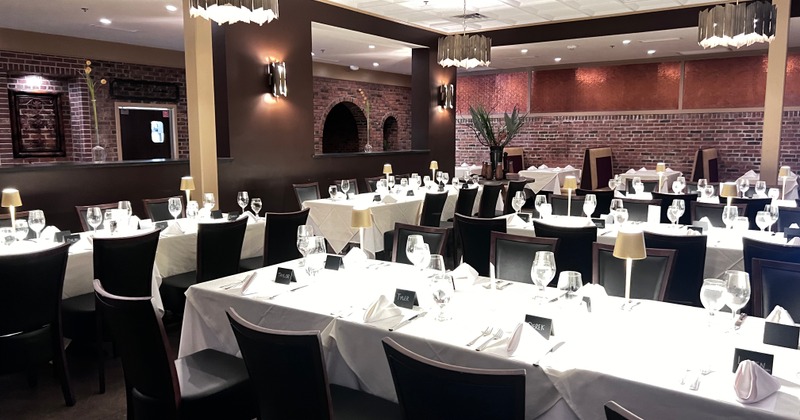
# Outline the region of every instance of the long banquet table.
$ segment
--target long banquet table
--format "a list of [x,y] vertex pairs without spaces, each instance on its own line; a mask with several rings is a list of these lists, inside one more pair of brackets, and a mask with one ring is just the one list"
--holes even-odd
[[[453,318],[442,322],[435,320],[437,309],[432,308],[426,275],[410,266],[370,261],[363,267],[347,267],[341,271],[323,270],[314,278],[301,274],[297,283],[288,286],[273,283],[277,265],[257,270],[257,293],[243,296],[240,287],[223,288],[243,280],[245,273],[192,286],[188,291],[179,352],[180,357],[210,347],[236,356],[239,351],[224,312],[231,306],[251,322],[278,330],[320,330],[330,382],[355,388],[396,401],[390,374],[380,342],[383,337],[391,337],[414,351],[432,359],[463,366],[489,368],[521,368],[526,370],[526,418],[603,419],[602,403],[614,399],[646,418],[719,419],[760,419],[797,418],[800,408],[800,358],[795,351],[760,344],[764,321],[748,317],[739,333],[723,333],[731,324],[729,315],[717,314],[715,323],[708,326],[708,313],[701,309],[646,300],[630,312],[619,310],[621,299],[595,295],[592,313],[587,312],[578,299],[559,299],[553,303],[535,304],[533,298],[538,292],[532,285],[517,283],[502,290],[489,290],[459,279],[457,290],[446,310]],[[758,404],[746,405],[735,402],[731,366],[734,346],[775,354],[775,374],[783,384],[779,392]],[[418,291],[421,307],[431,313],[394,332],[387,331],[399,318],[369,323],[363,321],[364,310],[381,295],[392,296],[396,287]],[[510,356],[506,350],[507,338],[526,313],[553,318],[555,334],[544,346],[522,348]],[[507,334],[482,353],[464,345],[488,325],[502,328]],[[688,370],[696,371],[708,361],[714,372],[701,378],[699,390],[693,391],[681,383]],[[547,298],[558,296],[558,290],[547,289]],[[297,269],[296,260],[279,266]],[[423,309],[404,310],[404,317]],[[566,344],[548,352],[560,341]]]

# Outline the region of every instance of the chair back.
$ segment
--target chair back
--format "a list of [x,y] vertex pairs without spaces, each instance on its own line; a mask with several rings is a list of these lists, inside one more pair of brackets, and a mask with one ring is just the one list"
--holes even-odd
[[583,215],[583,205],[586,197],[580,197],[574,194],[572,196],[571,200],[565,195],[558,195],[554,194],[550,196],[550,202],[552,206],[552,214],[555,215],[566,216],[568,213],[567,208],[569,203],[571,202],[570,207],[570,215],[579,217]]
[[233,222],[211,223],[198,223],[197,250],[197,283],[202,282],[239,273],[239,264],[243,241],[247,225],[247,216]]
[[621,406],[617,403],[613,401],[609,401],[604,405],[604,409],[606,420],[643,420],[642,418],[636,415],[630,411]]
[[505,233],[507,223],[505,219],[485,219],[466,216],[456,213],[454,226],[456,231],[457,240],[460,245],[463,255],[463,261],[467,263],[471,266],[482,276],[489,276],[489,267],[490,245],[491,232],[500,232]]
[[331,400],[319,331],[280,331],[266,328],[253,324],[242,317],[231,307],[226,313],[248,371],[259,406],[259,419],[332,419]]
[[484,184],[479,204],[478,217],[485,218],[492,218],[496,216],[497,201],[504,187],[502,184]]
[[105,290],[114,295],[136,297],[152,297],[152,283],[154,262],[159,239],[160,229],[148,233],[134,236],[118,237],[95,238],[93,242],[93,258],[94,278],[100,280]]
[[582,171],[581,187],[594,190],[608,186],[608,180],[614,178],[613,169],[612,149],[609,147],[586,149],[584,155]]
[[263,266],[268,266],[299,258],[302,256],[295,245],[297,237],[297,227],[306,223],[310,209],[305,209],[297,212],[277,213],[269,212],[265,214],[265,224]]
[[715,183],[719,182],[718,157],[717,149],[713,148],[707,149],[698,149],[697,153],[696,153],[691,176],[691,181],[695,182],[703,178],[707,179],[709,183]]
[[458,190],[458,197],[457,199],[454,213],[465,215],[472,215],[475,200],[477,196],[479,189],[477,188],[463,188]]
[[512,205],[513,198],[514,198],[517,192],[524,191],[525,187],[529,181],[523,180],[521,181],[510,181],[507,187],[506,192],[504,203],[504,207],[503,214],[511,214],[515,212],[515,211]]
[[56,324],[60,325],[60,309],[63,285],[68,256],[69,244],[63,244],[53,248],[33,253],[0,255],[0,337],[4,335],[41,329],[45,325]]
[[654,206],[661,207],[661,199],[646,200],[642,200],[627,198],[622,198],[623,206],[628,212],[628,221],[648,222],[649,207]]
[[[375,192],[377,189],[377,182],[382,179],[383,179],[387,178],[384,176],[378,176],[374,177],[369,177],[365,178],[365,183],[367,188],[367,192]],[[397,177],[396,180],[397,182]]]
[[396,223],[393,236],[394,240],[391,261],[406,264],[412,264],[406,255],[406,244],[409,236],[415,234],[421,235],[425,243],[429,245],[430,253],[435,254],[444,255],[448,232],[446,228],[431,227],[414,225],[400,223]]
[[[732,203],[735,204],[744,204],[746,208],[743,215],[740,210],[740,216],[746,216],[749,221],[749,230],[760,230],[755,221],[757,212],[763,211],[766,205],[770,205],[773,199],[769,198],[733,198]],[[779,222],[780,220],[780,208],[779,210]]]
[[293,184],[293,189],[300,209],[305,208],[303,204],[305,201],[319,199],[321,198],[320,193],[319,186],[319,182],[310,182],[312,183]]
[[756,258],[752,260],[753,275],[751,279],[753,310],[753,315],[759,317],[767,317],[776,305],[780,305],[789,312],[793,319],[800,319],[800,302],[797,298],[800,293],[800,264]]
[[448,193],[443,192],[441,193],[426,193],[422,207],[420,219],[420,226],[439,227],[442,215],[442,212],[448,197]]
[[778,231],[783,231],[787,228],[789,228],[792,224],[796,223],[800,226],[800,207],[791,208],[789,207],[779,207],[779,218],[777,223],[777,227]]
[[701,307],[700,292],[703,283],[707,245],[707,235],[689,236],[663,235],[646,231],[644,233],[646,248],[671,249],[676,250],[675,263],[671,278],[668,284],[664,300],[668,302]]
[[558,272],[553,280],[557,279],[559,273],[563,271],[577,271],[581,273],[584,284],[590,282],[592,271],[592,243],[594,243],[597,237],[597,226],[581,227],[566,227],[551,225],[534,219],[533,224],[535,233],[537,237],[557,238],[560,239],[557,253],[555,255],[556,264]]
[[182,205],[179,217],[184,217],[186,208],[185,197],[177,196],[172,197],[151,199],[143,199],[142,201],[147,217],[154,222],[170,220],[175,219],[169,211],[169,198],[177,198],[181,200]]
[[[708,219],[712,227],[726,227],[722,220],[722,211],[726,204],[708,203],[693,201],[690,204],[692,222],[698,221],[704,217]],[[738,211],[739,215],[744,215],[746,211],[746,204],[732,204],[740,209]]]
[[150,297],[121,297],[106,292],[99,280],[94,280],[94,287],[97,305],[102,312],[122,361],[126,385],[134,395],[134,412],[139,411],[146,405],[149,411],[166,413],[164,418],[177,418],[177,408],[180,403],[180,392],[174,358],[161,320],[151,302]]
[[653,192],[652,194],[653,198],[661,200],[660,207],[661,212],[660,219],[660,223],[671,223],[667,216],[668,210],[674,199],[683,199],[685,204],[684,213],[679,219],[677,223],[685,225],[691,225],[691,202],[696,201],[698,197],[697,194],[676,194]]
[[597,204],[593,213],[591,217],[598,217],[602,214],[609,214],[610,205],[611,201],[614,197],[614,191],[610,190],[589,190],[578,188],[575,193],[579,196],[584,196],[588,194],[593,194],[596,196]]
[[788,245],[766,242],[746,237],[742,237],[744,263],[745,271],[749,273],[752,281],[754,274],[752,267],[752,260],[757,258],[769,260],[796,263],[800,263],[800,247]]
[[383,338],[383,344],[400,406],[404,419],[523,419],[525,408],[525,369],[483,369],[460,367],[425,358],[406,349],[390,338]]
[[524,164],[524,148],[520,147],[505,147],[504,150],[504,157],[503,166],[507,173],[516,173],[521,170],[525,169]]
[[499,279],[532,284],[531,273],[531,268],[535,254],[539,251],[548,251],[557,253],[559,239],[524,236],[498,232],[491,232],[490,241],[490,261],[495,267],[495,277]]
[[[646,250],[647,257],[642,260],[632,261],[630,297],[634,299],[645,299],[663,301],[674,264],[675,250],[648,248]],[[614,245],[593,243],[593,268],[592,279],[593,283],[603,285],[609,296],[625,296],[626,268],[626,261],[613,256]]]
[[[91,205],[81,206],[75,206],[79,219],[83,231],[89,231],[93,230],[88,224],[86,217],[87,212],[89,208],[94,207],[98,207],[102,211],[110,209],[118,209],[118,203],[106,203],[104,204]],[[105,224],[101,223],[97,229],[101,230],[105,228]]]

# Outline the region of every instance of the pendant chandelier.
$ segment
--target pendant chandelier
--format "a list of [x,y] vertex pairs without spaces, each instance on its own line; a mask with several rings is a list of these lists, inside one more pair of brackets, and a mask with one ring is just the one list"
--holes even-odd
[[770,42],[774,39],[775,32],[776,8],[770,3],[766,1],[755,1],[750,3],[730,3],[723,5],[718,5],[700,12],[699,17],[698,43],[705,49],[719,46],[739,48],[757,43]]
[[191,17],[201,17],[215,22],[221,25],[225,23],[231,24],[236,22],[255,23],[262,25],[278,18],[279,14],[278,4],[278,0],[189,0],[190,9],[189,12]]
[[439,38],[438,43],[438,63],[444,67],[461,67],[467,69],[473,68],[479,66],[489,66],[491,59],[491,39],[482,35],[466,35],[466,0],[464,0],[463,7],[463,33],[451,35]]

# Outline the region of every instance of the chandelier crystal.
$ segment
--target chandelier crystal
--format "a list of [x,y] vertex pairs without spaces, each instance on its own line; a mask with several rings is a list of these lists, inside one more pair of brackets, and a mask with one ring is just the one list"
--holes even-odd
[[215,22],[221,25],[225,23],[232,24],[238,22],[263,24],[279,18],[278,0],[189,0],[190,9],[189,12],[191,17],[201,17]]
[[439,64],[444,67],[461,67],[467,69],[473,68],[479,66],[488,66],[491,61],[491,39],[485,36],[477,34],[471,35],[466,35],[466,0],[464,0],[463,15],[463,33],[451,35],[439,38],[438,43],[438,51],[437,55]]
[[777,12],[776,7],[766,1],[755,1],[750,3],[730,3],[723,5],[718,5],[700,12],[698,27],[698,43],[705,49],[719,46],[740,48],[744,46],[749,46],[755,43],[771,42],[775,35],[775,23]]

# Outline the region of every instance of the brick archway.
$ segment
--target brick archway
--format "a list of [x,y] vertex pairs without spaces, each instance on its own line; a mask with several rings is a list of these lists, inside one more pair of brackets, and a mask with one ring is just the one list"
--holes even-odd
[[367,121],[363,110],[352,101],[348,100],[344,100],[330,105],[326,111],[322,120],[321,139],[321,153],[352,153],[361,151],[366,143]]
[[381,123],[382,141],[383,150],[387,151],[394,150],[400,150],[399,139],[399,120],[394,114],[390,113],[385,115]]

